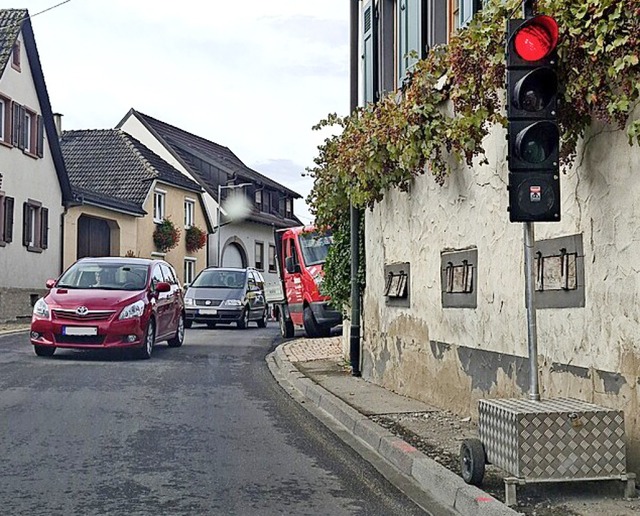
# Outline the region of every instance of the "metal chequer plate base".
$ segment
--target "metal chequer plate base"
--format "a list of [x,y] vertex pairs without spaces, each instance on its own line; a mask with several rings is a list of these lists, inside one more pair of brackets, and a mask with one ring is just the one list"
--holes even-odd
[[485,449],[487,461],[508,472],[512,476],[505,479],[506,499],[507,505],[514,505],[516,501],[516,485],[541,482],[603,480],[621,480],[627,482],[625,496],[635,496],[635,474],[626,472],[626,448],[623,412],[570,398],[556,398],[545,400],[505,399],[479,400],[479,437]]

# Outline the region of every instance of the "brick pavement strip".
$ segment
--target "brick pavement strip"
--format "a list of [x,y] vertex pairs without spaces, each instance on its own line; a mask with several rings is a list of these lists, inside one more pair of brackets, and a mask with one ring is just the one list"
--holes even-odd
[[285,344],[283,348],[289,362],[300,362],[342,357],[341,337],[311,339],[299,339]]

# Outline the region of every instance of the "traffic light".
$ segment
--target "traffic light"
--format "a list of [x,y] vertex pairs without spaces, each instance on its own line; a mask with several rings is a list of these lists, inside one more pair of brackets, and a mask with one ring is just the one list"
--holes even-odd
[[556,71],[557,61],[558,25],[554,19],[544,14],[523,19],[508,20],[506,53],[507,77],[508,158],[509,176],[509,210],[511,222],[560,221],[559,138],[557,115],[558,80]]

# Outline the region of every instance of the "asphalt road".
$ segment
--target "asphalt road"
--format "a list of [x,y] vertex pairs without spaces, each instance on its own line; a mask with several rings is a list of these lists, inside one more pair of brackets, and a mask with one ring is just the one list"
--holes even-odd
[[409,515],[425,514],[358,455],[286,394],[271,376],[264,358],[273,349],[277,331],[273,322],[267,329],[208,329],[200,325],[188,330],[184,346],[175,350],[159,343],[149,361],[133,360],[119,353],[59,351],[50,359],[35,356],[25,333],[0,336],[0,514],[15,515],[257,515],[284,514],[307,515]]

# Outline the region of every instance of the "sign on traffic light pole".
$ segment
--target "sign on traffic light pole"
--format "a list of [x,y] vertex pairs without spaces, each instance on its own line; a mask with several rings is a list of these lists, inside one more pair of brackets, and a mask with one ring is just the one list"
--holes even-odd
[[507,78],[506,82],[507,96],[509,190],[509,210],[511,222],[529,222],[560,221],[559,138],[557,111],[558,83],[556,68],[557,62],[558,25],[554,19],[545,15],[531,16],[521,19],[508,20],[506,55]]

